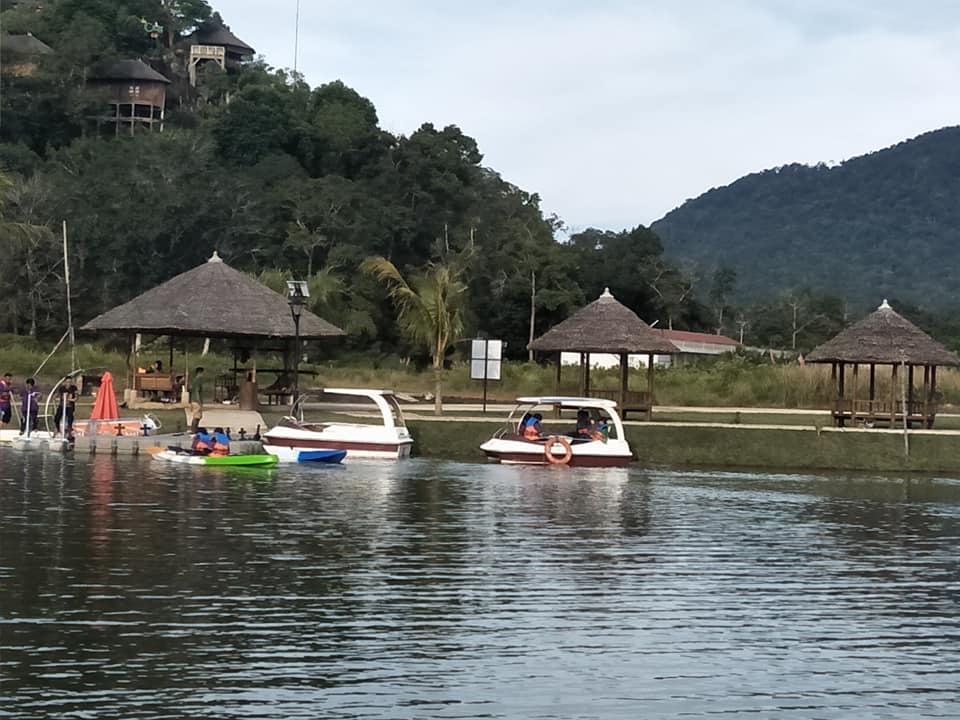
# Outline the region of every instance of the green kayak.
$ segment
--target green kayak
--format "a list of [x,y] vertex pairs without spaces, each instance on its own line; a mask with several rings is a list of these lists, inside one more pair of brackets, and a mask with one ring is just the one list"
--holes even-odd
[[194,455],[187,453],[167,450],[152,455],[157,460],[184,464],[214,466],[271,466],[277,464],[279,458],[275,455],[263,454],[244,454],[220,456],[212,456]]

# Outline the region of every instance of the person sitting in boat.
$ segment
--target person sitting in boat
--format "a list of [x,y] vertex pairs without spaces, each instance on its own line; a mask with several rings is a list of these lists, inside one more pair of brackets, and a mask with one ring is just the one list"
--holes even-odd
[[212,450],[210,454],[216,456],[226,456],[230,454],[230,439],[227,433],[224,432],[223,428],[217,426],[211,438],[212,442]]
[[528,416],[524,423],[521,435],[524,439],[535,440],[542,438],[542,428],[541,424],[542,418],[542,414],[536,413]]
[[517,434],[522,436],[528,420],[533,416],[530,412],[525,412],[520,419],[516,430]]
[[191,448],[194,454],[207,455],[211,453],[213,449],[213,439],[205,427],[200,427],[195,434]]
[[577,422],[573,433],[571,433],[572,437],[583,440],[599,440],[604,438],[603,433],[599,432],[596,424],[590,416],[588,410],[582,408],[577,411]]

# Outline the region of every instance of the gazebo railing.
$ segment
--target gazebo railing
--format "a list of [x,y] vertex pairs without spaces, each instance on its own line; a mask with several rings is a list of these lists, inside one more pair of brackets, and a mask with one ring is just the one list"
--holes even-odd
[[834,418],[865,422],[902,421],[905,416],[908,422],[922,422],[931,427],[938,408],[936,400],[925,400],[917,399],[904,401],[900,400],[878,399],[836,399],[833,405]]

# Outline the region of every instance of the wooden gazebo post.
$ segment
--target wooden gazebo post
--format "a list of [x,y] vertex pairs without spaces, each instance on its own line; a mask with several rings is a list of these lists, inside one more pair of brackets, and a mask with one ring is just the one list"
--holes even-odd
[[556,396],[560,396],[561,392],[562,361],[562,352],[557,352],[556,359],[555,384],[554,385]]
[[618,404],[622,408],[626,406],[629,377],[629,365],[627,353],[620,353],[619,359],[620,361],[620,383]]
[[654,383],[654,369],[655,355],[649,352],[648,357],[647,382],[647,390],[650,400],[646,413],[648,422],[652,420],[653,395]]

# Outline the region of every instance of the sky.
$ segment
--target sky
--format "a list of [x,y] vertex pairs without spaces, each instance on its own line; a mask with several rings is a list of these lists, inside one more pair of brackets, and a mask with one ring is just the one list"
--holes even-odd
[[[439,127],[454,123],[478,141],[486,164],[517,186],[540,195],[544,212],[557,214],[571,231],[592,227],[617,230],[651,223],[685,201],[750,173],[789,163],[839,162],[944,126],[960,124],[960,3],[952,0],[723,0],[514,0],[392,0],[301,0],[298,68],[312,86],[339,79],[373,101],[384,129],[406,136],[428,121]],[[234,31],[274,67],[293,67],[297,0],[210,0]]]

